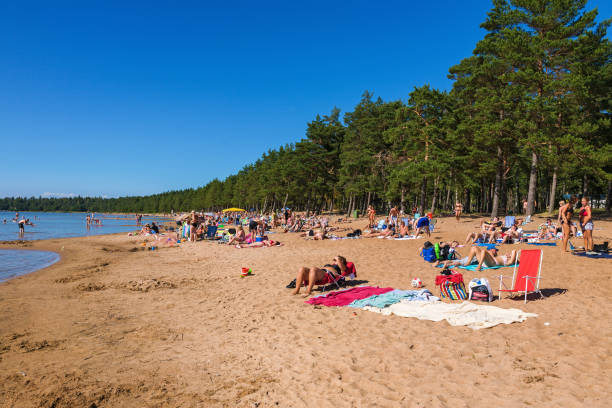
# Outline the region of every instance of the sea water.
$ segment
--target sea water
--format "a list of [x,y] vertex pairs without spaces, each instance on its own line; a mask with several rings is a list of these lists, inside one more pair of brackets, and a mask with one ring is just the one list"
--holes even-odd
[[[104,214],[94,214],[94,218],[100,220],[100,224],[94,223],[88,226],[85,213],[58,213],[36,212],[19,212],[19,220],[23,216],[31,222],[34,226],[26,225],[23,237],[19,233],[19,226],[15,219],[15,212],[0,212],[0,241],[29,240],[35,240],[87,236],[136,231],[142,227],[137,225],[135,216]],[[59,255],[53,252],[24,250],[0,250],[0,281],[35,271],[48,266],[59,260]],[[156,223],[168,221],[168,218],[156,217],[143,217],[142,225],[155,221]]]
[[0,282],[7,280],[11,278],[35,271],[51,265],[58,261],[60,257],[57,253],[48,251],[0,249]]

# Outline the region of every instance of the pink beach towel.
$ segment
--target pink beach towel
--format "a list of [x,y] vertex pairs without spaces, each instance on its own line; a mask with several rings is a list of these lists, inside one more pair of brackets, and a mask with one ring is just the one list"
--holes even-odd
[[361,300],[371,296],[383,294],[394,289],[392,288],[382,288],[376,287],[364,286],[362,287],[357,287],[341,291],[333,292],[326,295],[311,298],[305,302],[314,305],[337,306],[345,306],[356,300]]

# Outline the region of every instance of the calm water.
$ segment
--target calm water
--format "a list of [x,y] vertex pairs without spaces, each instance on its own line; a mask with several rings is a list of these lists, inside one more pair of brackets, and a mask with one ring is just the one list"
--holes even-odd
[[[32,222],[35,226],[25,226],[25,233],[23,237],[19,237],[19,228],[17,223],[12,221],[15,216],[14,212],[0,212],[0,241],[25,240],[35,240],[96,235],[135,231],[141,228],[136,225],[135,217],[105,214],[94,214],[101,222],[101,226],[93,225],[88,228],[86,224],[86,213],[55,213],[33,212],[20,212],[19,217],[23,216]],[[50,265],[59,259],[59,255],[52,252],[21,250],[0,250],[0,281],[37,270]],[[156,217],[143,217],[142,224],[167,221],[167,219]]]
[[32,272],[51,265],[59,260],[60,256],[55,252],[31,250],[16,250],[0,249],[0,282],[7,280],[14,277]]

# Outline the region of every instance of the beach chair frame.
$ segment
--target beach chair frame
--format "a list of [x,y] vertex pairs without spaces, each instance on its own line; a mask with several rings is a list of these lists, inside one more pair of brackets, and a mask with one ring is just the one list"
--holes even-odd
[[[525,281],[524,302],[527,303],[527,296],[529,292],[538,293],[542,298],[546,298],[545,297],[539,288],[539,285],[541,277],[541,271],[543,260],[543,250],[528,250],[531,251],[539,251],[540,257],[538,264],[537,276],[530,276],[526,275],[522,277]],[[503,279],[504,275],[500,275],[498,276],[500,283],[498,291],[501,300],[501,293],[505,292],[515,293],[523,291],[516,289],[517,269],[517,264],[515,263],[513,270],[512,284],[512,288],[509,288],[504,284]],[[532,290],[528,290],[529,286],[529,282],[532,278],[535,282],[534,289]],[[524,250],[519,250],[518,259],[523,251]],[[519,270],[520,268],[520,261],[518,265]]]

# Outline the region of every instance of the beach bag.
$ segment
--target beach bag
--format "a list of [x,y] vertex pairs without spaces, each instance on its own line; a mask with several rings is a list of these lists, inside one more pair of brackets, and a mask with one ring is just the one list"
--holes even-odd
[[436,261],[436,255],[434,247],[425,248],[425,247],[421,250],[421,255],[426,262],[432,262]]
[[468,285],[468,300],[477,300],[489,302],[493,301],[493,293],[488,279],[483,277],[484,278],[475,278],[470,281]]
[[451,300],[464,300],[468,298],[465,287],[462,274],[460,273],[452,273],[449,275],[442,274],[437,276],[435,281],[436,285],[440,287],[441,298],[447,298]]

